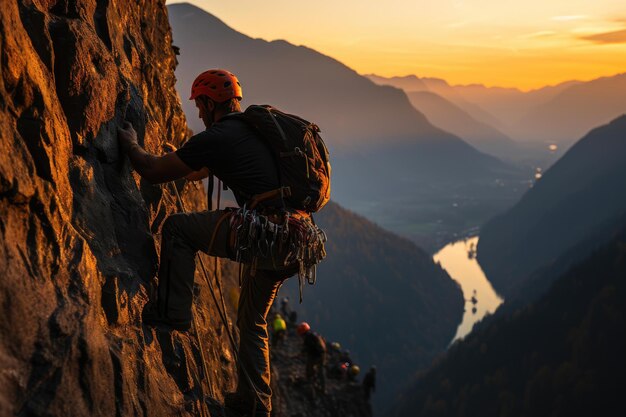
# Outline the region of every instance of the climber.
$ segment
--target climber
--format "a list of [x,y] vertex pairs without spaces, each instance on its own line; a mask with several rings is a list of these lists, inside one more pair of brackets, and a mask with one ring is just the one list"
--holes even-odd
[[352,365],[353,361],[352,363],[351,355],[350,351],[346,349],[340,352],[339,357],[340,362],[344,363],[348,363],[349,366]]
[[365,376],[363,380],[363,385],[364,393],[366,401],[369,401],[370,397],[372,391],[375,391],[376,387],[376,366],[372,366],[368,372]]
[[334,355],[335,354],[339,355],[341,351],[341,344],[338,342],[332,342],[330,345],[330,353],[331,351]]
[[351,382],[355,382],[360,372],[360,368],[357,364],[353,364],[349,367],[348,372],[348,380]]
[[[311,385],[312,393],[315,394],[315,384],[322,394],[326,394],[326,378],[325,371],[327,351],[326,347],[326,343],[323,337],[312,331],[308,323],[302,322],[297,326],[296,330],[297,334],[303,338],[303,352],[306,356],[306,377]],[[317,381],[313,380],[316,376]]]
[[283,316],[285,317],[289,317],[290,313],[289,302],[289,298],[287,297],[283,297],[281,300],[281,305],[280,310]]
[[279,313],[276,313],[272,324],[273,329],[273,333],[272,337],[273,347],[279,346],[283,341],[285,337],[286,333],[287,326],[285,321]]
[[295,327],[297,323],[297,312],[294,310],[292,310],[289,315],[288,318],[290,326]]
[[[293,260],[291,249],[302,241],[291,222],[311,228],[311,222],[306,213],[297,212],[299,217],[294,215],[284,200],[276,162],[268,145],[264,143],[258,132],[245,121],[233,116],[239,114],[242,89],[236,76],[226,70],[216,69],[202,72],[192,84],[190,100],[194,100],[200,116],[207,129],[193,136],[178,150],[159,156],[148,153],[139,145],[136,132],[128,121],[118,132],[120,147],[129,158],[134,169],[145,179],[152,183],[161,183],[183,178],[198,180],[212,173],[232,190],[239,205],[243,206],[251,201],[259,202],[257,210],[220,210],[170,215],[163,224],[157,296],[147,303],[142,314],[143,324],[151,326],[163,325],[181,331],[186,331],[191,327],[195,260],[196,251],[202,251],[210,255],[242,261],[244,265],[237,316],[239,335],[238,389],[226,397],[226,408],[243,413],[256,408],[256,416],[269,416],[271,409],[270,368],[266,318],[278,289],[284,280],[302,270],[302,265]],[[265,248],[269,241],[260,239],[233,247],[234,223],[236,219],[249,227],[251,223],[262,229],[260,234],[269,238],[280,231],[283,244],[277,245],[263,257],[244,259],[239,252],[242,248]]]

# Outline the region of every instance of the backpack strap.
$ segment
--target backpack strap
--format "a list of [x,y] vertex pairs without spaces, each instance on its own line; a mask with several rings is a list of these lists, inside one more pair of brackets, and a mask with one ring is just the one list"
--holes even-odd
[[280,198],[283,202],[285,197],[291,196],[291,191],[290,187],[280,187],[280,188],[252,196],[252,197],[247,204],[247,208],[250,210],[254,210],[259,204],[266,201],[275,199]]
[[212,200],[214,192],[215,178],[213,174],[211,173],[208,178],[207,202],[207,206],[209,212],[213,210],[213,200]]

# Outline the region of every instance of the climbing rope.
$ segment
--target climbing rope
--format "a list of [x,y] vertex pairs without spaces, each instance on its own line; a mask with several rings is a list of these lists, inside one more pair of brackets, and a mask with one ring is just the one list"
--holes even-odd
[[[200,337],[196,314],[192,314],[192,319],[193,329],[199,348],[202,368],[206,379],[210,395],[215,396],[209,380],[209,375],[203,345]],[[199,389],[201,397],[201,407],[200,409],[202,416],[211,417],[211,414],[206,403],[203,386],[201,380],[199,384]],[[173,182],[168,184],[170,184],[176,195],[179,208],[183,213],[186,212],[183,202],[178,193],[177,186]]]
[[[252,417],[255,415],[257,401],[262,403],[261,394],[253,381],[244,365],[241,361],[237,345],[229,325],[230,321],[228,318],[218,271],[219,261],[216,256],[216,262],[215,277],[219,291],[221,303],[218,300],[213,286],[203,260],[197,253],[196,257],[199,261],[204,278],[206,283],[209,288],[211,296],[224,326],[234,353],[235,360],[255,395],[252,413]],[[202,367],[208,379],[208,367],[203,352],[202,346],[194,316],[194,323],[196,335],[201,352]],[[186,210],[182,199],[175,184],[172,187],[181,211],[186,214]],[[210,253],[216,233],[225,217],[223,217],[216,225],[215,230],[207,251]],[[220,197],[220,193],[218,193],[218,198]]]

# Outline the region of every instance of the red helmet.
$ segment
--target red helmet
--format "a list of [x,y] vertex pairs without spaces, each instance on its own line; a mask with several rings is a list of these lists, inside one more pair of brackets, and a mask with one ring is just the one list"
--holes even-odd
[[197,76],[192,85],[190,101],[200,96],[205,95],[218,103],[226,101],[233,98],[238,98],[239,100],[243,99],[241,86],[236,76],[228,71],[221,69],[212,69],[204,72]]
[[302,336],[303,335],[309,331],[310,331],[310,327],[308,323],[304,322],[303,322],[299,324],[296,330],[298,335]]

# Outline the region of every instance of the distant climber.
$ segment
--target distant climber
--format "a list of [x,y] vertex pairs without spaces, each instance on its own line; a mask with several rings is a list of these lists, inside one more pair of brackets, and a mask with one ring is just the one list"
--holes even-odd
[[295,327],[297,322],[297,318],[298,316],[296,311],[294,310],[292,310],[289,315],[288,317],[289,321],[289,324],[293,327]]
[[340,362],[349,364],[348,365],[348,366],[352,365],[351,353],[350,350],[346,349],[342,351],[341,351],[339,355],[339,358]]
[[332,342],[330,345],[330,349],[328,350],[334,354],[335,354],[339,355],[341,351],[341,344],[338,342]]
[[281,299],[280,306],[280,310],[283,316],[285,317],[289,317],[290,313],[289,302],[289,297],[284,297]]
[[272,324],[273,333],[272,334],[272,343],[274,347],[279,346],[283,341],[286,335],[287,326],[285,321],[282,316],[278,313],[276,313]]
[[364,391],[365,399],[369,401],[371,394],[371,392],[376,390],[376,366],[372,366],[368,372],[365,376],[362,383]]
[[353,364],[349,367],[348,372],[348,380],[352,382],[356,382],[357,378],[360,373],[360,368],[357,364]]
[[[238,203],[243,208],[170,215],[163,224],[157,296],[145,306],[142,315],[143,323],[150,326],[165,325],[179,331],[186,331],[191,327],[195,260],[197,251],[238,261],[244,264],[238,309],[237,324],[240,334],[237,391],[227,397],[227,408],[244,413],[255,408],[257,417],[269,416],[271,409],[270,368],[267,325],[266,318],[278,289],[284,280],[298,272],[301,283],[304,278],[312,279],[315,265],[325,256],[324,247],[325,236],[311,220],[310,213],[319,209],[328,201],[330,189],[328,155],[311,154],[313,145],[325,151],[317,126],[299,119],[283,117],[272,109],[261,106],[251,106],[261,120],[274,129],[279,119],[284,123],[294,123],[295,129],[280,128],[288,135],[277,138],[281,143],[305,140],[309,142],[286,153],[290,158],[281,158],[271,141],[276,136],[261,134],[259,124],[250,123],[241,111],[242,89],[237,77],[226,70],[216,69],[202,72],[192,84],[191,96],[207,129],[190,138],[180,149],[160,156],[150,154],[139,145],[136,132],[128,121],[118,132],[119,145],[141,177],[153,183],[161,183],[183,178],[198,180],[213,174],[232,190]],[[301,168],[289,171],[293,176],[285,174],[284,165],[297,163]],[[302,155],[306,161],[306,167],[301,162]]]
[[302,321],[297,328],[297,334],[303,338],[303,351],[306,357],[306,377],[312,388],[312,393],[315,394],[316,389],[324,395],[326,392],[326,379],[325,370],[327,355],[326,343],[323,337],[312,331],[308,323]]

